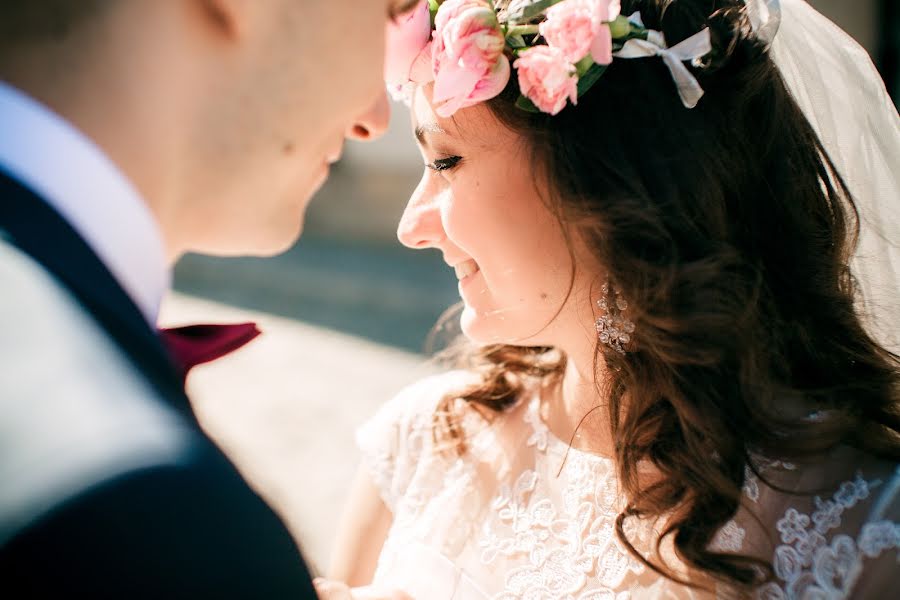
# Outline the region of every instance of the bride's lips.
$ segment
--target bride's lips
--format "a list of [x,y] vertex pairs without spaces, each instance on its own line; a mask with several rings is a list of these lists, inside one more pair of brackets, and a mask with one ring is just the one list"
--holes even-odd
[[470,259],[456,265],[454,267],[455,272],[460,286],[463,286],[474,278],[475,275],[481,271],[478,265],[475,261]]

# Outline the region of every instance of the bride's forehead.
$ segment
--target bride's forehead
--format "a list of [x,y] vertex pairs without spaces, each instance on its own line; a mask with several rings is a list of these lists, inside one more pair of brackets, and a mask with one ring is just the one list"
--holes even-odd
[[456,134],[458,130],[456,118],[443,118],[436,113],[435,108],[431,101],[433,85],[417,85],[411,104],[411,115],[412,125],[418,139],[423,142],[423,134],[428,134],[430,137],[437,134]]
[[439,124],[439,122],[444,120],[436,112],[431,100],[432,98],[431,84],[416,86],[410,107],[412,118],[414,125],[424,125],[430,123]]
[[431,105],[431,100],[433,92],[433,84],[429,83],[429,84],[416,84],[412,95],[411,108],[415,114],[417,110],[422,110],[426,107],[433,112],[433,109]]
[[412,97],[411,108],[412,123],[414,128],[428,132],[449,134],[461,139],[472,137],[478,137],[489,131],[493,135],[502,128],[487,106],[480,104],[458,110],[452,117],[442,117],[438,115],[432,102],[433,84],[418,85]]

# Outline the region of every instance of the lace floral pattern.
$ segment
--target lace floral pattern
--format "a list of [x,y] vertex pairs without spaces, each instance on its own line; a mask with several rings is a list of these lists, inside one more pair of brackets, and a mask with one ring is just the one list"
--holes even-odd
[[493,596],[494,600],[529,598],[548,600],[584,600],[626,598],[615,593],[629,573],[642,573],[645,567],[621,547],[615,538],[614,525],[619,503],[612,464],[576,452],[565,465],[559,479],[564,480],[561,505],[557,506],[550,498],[547,487],[549,433],[532,408],[524,417],[533,429],[525,445],[535,448],[543,456],[536,463],[537,469],[523,471],[512,487],[503,485],[491,504],[491,514],[484,523],[479,544],[482,549],[481,560],[489,566],[501,556],[513,561],[518,558],[521,565],[506,571],[504,590]]
[[743,546],[743,542],[746,535],[746,530],[739,525],[734,520],[730,520],[719,530],[712,543],[712,548],[722,552],[739,553]]
[[854,480],[843,482],[831,499],[814,498],[815,511],[810,515],[790,507],[775,524],[782,543],[776,548],[773,564],[778,583],[772,582],[760,589],[756,597],[767,599],[794,598],[844,598],[848,596],[861,572],[864,558],[876,558],[889,549],[898,549],[898,525],[888,521],[865,523],[857,539],[845,534],[838,534],[829,540],[827,534],[840,526],[843,513],[869,497],[873,488],[882,484],[879,480],[866,481],[859,472]]
[[[436,600],[626,600],[633,598],[704,598],[708,596],[660,577],[624,548],[615,534],[615,521],[624,504],[612,460],[572,449],[552,434],[540,417],[540,399],[536,396],[484,429],[473,421],[464,421],[464,431],[480,431],[466,441],[470,452],[460,458],[433,449],[430,425],[434,402],[425,402],[420,390],[367,424],[360,438],[374,480],[395,518],[383,550],[375,582],[384,585],[407,581],[416,564],[425,564],[420,554],[429,548],[455,571],[436,585],[434,573],[422,574],[426,591],[416,596]],[[744,502],[737,515],[719,530],[710,546],[720,552],[757,555],[771,561],[775,579],[754,592],[760,600],[850,598],[857,583],[865,580],[868,563],[900,549],[900,526],[896,522],[900,473],[881,470],[876,478],[861,469],[825,494],[799,497],[775,491],[768,483],[800,480],[805,468],[795,464],[755,459],[745,472]],[[637,519],[627,519],[624,531],[637,550],[648,557],[657,539],[656,528]],[[718,589],[719,597],[730,597],[731,590]],[[871,512],[877,503],[885,514]]]

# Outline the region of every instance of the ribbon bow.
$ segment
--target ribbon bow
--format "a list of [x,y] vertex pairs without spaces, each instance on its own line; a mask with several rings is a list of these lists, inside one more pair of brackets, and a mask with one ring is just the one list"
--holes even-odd
[[187,377],[188,372],[195,366],[216,360],[242,347],[260,335],[260,331],[255,323],[241,323],[239,324],[200,324],[158,330],[161,340],[169,351],[171,359],[183,378]]
[[685,107],[691,109],[695,107],[703,95],[704,91],[697,80],[684,64],[684,61],[692,61],[703,57],[712,51],[711,37],[709,28],[705,28],[671,48],[667,47],[665,39],[661,32],[649,30],[647,40],[636,38],[628,40],[621,49],[612,56],[619,58],[642,58],[656,56],[661,57],[672,75],[683,103]]

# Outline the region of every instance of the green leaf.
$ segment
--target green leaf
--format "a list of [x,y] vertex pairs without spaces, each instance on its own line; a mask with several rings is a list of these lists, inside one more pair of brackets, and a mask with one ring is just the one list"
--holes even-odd
[[506,41],[509,46],[514,49],[521,49],[526,47],[526,43],[523,37],[518,35],[514,35],[506,38]]
[[590,54],[575,64],[576,70],[576,75],[580,78],[584,76],[594,64],[595,64]]
[[508,13],[507,17],[507,21],[512,24],[519,23],[525,23],[533,19],[543,13],[546,9],[563,0],[534,0],[527,4],[523,2],[516,5],[513,10]]
[[428,0],[428,4],[429,8],[431,25],[432,29],[434,28],[435,24],[435,18],[437,13],[440,6],[438,0]]
[[533,102],[523,95],[520,95],[515,104],[516,107],[531,113],[540,113],[539,109],[533,104]]
[[607,68],[607,65],[593,64],[588,71],[578,80],[577,89],[578,97],[582,96],[600,79]]
[[647,40],[649,36],[649,30],[632,26],[632,28],[628,34],[628,35],[621,39],[620,41],[624,42],[632,39],[636,39]]
[[535,35],[539,33],[539,25],[513,25],[506,30],[506,35],[518,36],[531,35]]
[[630,34],[633,28],[637,28],[623,15],[619,15],[615,20],[609,23],[609,27],[613,38],[616,39],[624,38]]

